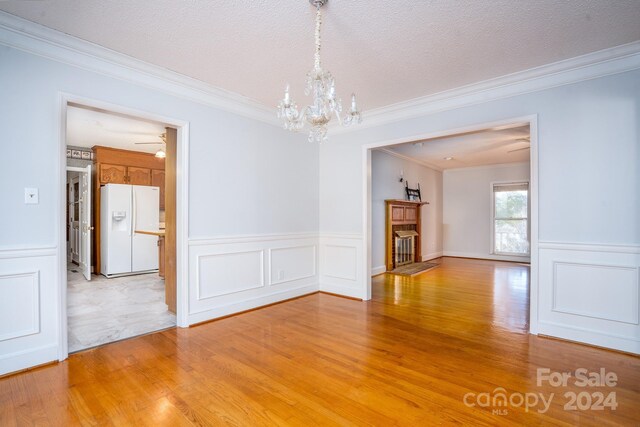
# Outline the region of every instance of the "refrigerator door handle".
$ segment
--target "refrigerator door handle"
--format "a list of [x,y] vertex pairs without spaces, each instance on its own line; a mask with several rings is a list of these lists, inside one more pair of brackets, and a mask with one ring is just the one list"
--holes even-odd
[[135,225],[137,219],[136,216],[137,212],[136,211],[136,200],[135,189],[132,185],[131,189],[132,199],[132,214],[130,232],[130,236],[133,236],[134,232],[133,233],[133,228]]

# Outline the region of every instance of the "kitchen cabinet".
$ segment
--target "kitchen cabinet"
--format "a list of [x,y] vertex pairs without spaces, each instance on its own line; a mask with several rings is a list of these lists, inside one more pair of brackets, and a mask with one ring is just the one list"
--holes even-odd
[[159,170],[155,169],[151,171],[151,186],[155,186],[160,188],[160,210],[165,210],[165,170]]
[[126,166],[101,163],[99,169],[99,179],[101,184],[115,183],[118,184],[126,184],[127,170]]
[[128,178],[129,184],[135,185],[150,186],[152,181],[151,176],[151,169],[132,166],[127,167]]

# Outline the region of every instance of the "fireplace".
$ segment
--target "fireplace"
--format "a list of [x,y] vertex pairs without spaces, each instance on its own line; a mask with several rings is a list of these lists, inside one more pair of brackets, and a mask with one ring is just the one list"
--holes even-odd
[[395,254],[394,261],[395,267],[410,264],[415,262],[415,239],[418,234],[415,230],[404,231],[404,230],[395,231]]
[[386,267],[387,271],[391,271],[400,266],[422,261],[421,256],[421,246],[420,242],[421,238],[421,206],[427,203],[401,200],[386,200]]

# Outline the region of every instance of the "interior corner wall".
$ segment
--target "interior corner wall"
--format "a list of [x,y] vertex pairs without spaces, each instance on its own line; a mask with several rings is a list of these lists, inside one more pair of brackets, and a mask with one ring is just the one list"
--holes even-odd
[[[363,242],[363,224],[367,214],[364,208],[366,186],[362,183],[366,173],[365,146],[386,143],[488,123],[532,115],[537,115],[539,207],[538,254],[539,263],[538,294],[532,306],[536,307],[538,333],[574,340],[636,353],[640,353],[639,289],[640,249],[640,70],[635,69],[537,91],[523,90],[522,94],[433,113],[332,136],[330,141],[320,147],[320,235],[350,235],[354,241]],[[350,285],[354,291],[366,296],[367,279],[363,276]],[[328,260],[337,260],[337,248],[327,248],[326,252],[335,253]],[[326,263],[320,269],[332,271],[337,267]],[[366,263],[362,262],[350,269],[359,272]],[[341,260],[340,271],[348,271],[346,264]],[[350,262],[358,262],[354,256]]]
[[[98,61],[93,57],[85,59],[92,66],[85,68],[57,61],[0,44],[0,124],[4,132],[1,142],[3,154],[0,158],[0,195],[2,202],[0,213],[0,374],[58,359],[60,317],[58,291],[62,274],[58,252],[65,239],[60,234],[59,198],[61,194],[59,137],[61,124],[60,97],[61,92],[189,123],[188,226],[188,258],[184,267],[188,269],[189,323],[195,322],[318,290],[319,163],[317,146],[305,143],[305,135],[287,133],[281,128],[111,76],[108,71],[119,65],[108,63],[104,72],[89,71]],[[25,187],[39,188],[39,204],[24,204]],[[225,277],[220,265],[243,265]],[[130,68],[125,73],[137,73]]]
[[404,179],[413,188],[420,184],[422,200],[429,203],[421,207],[422,220],[421,243],[423,260],[433,259],[442,255],[443,247],[442,232],[443,198],[443,173],[432,169],[418,163],[396,157],[379,150],[373,150],[371,154],[371,186],[372,196],[371,200],[372,274],[378,274],[386,271],[385,260],[385,199],[406,199],[405,184],[398,181],[402,170],[404,174]]
[[490,259],[528,262],[530,258],[524,257],[497,255],[493,254],[491,248],[492,238],[491,215],[492,191],[491,184],[495,182],[530,182],[530,163],[514,163],[497,165],[445,170],[443,174],[443,239],[444,255],[471,258]]

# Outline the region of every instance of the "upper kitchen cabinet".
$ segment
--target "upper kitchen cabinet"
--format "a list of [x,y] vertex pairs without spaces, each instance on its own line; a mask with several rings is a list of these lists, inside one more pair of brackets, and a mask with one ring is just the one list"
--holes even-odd
[[165,170],[157,170],[155,169],[151,171],[151,186],[160,187],[160,209],[163,210],[165,209]]

